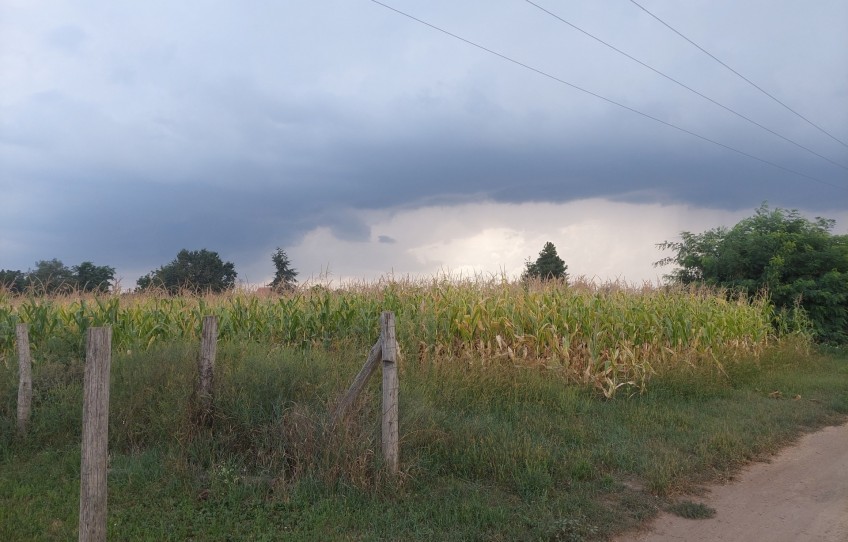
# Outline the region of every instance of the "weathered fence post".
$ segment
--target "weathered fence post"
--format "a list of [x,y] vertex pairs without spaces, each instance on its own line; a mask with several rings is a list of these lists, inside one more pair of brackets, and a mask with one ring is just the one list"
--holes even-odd
[[197,394],[201,416],[201,419],[205,419],[211,413],[213,398],[213,387],[214,367],[216,354],[218,331],[218,321],[217,316],[205,316],[203,319],[201,339],[201,346],[198,365],[199,365],[199,379],[198,383]]
[[17,404],[17,426],[20,433],[25,435],[28,425],[31,411],[32,391],[31,356],[28,335],[28,326],[24,323],[19,323],[16,327],[16,343],[18,352],[19,366],[19,386]]
[[395,321],[393,312],[382,312],[381,319],[382,380],[382,446],[383,458],[390,473],[397,474],[399,469],[398,394],[398,386],[397,356],[398,350],[395,333]]
[[332,422],[333,428],[343,419],[347,411],[364,388],[380,361],[382,361],[382,395],[381,428],[382,454],[388,471],[394,476],[399,470],[398,393],[398,381],[397,360],[399,348],[396,341],[394,313],[386,311],[382,313],[380,321],[381,329],[380,339],[372,346],[367,360],[333,413]]
[[378,340],[372,347],[367,358],[366,362],[356,377],[334,412],[331,423],[333,427],[343,420],[348,410],[357,398],[378,366],[382,356],[381,340]]
[[84,377],[83,421],[80,494],[79,542],[99,542],[106,541],[107,499],[108,424],[109,410],[109,380],[110,376],[112,331],[110,327],[94,327],[87,330],[86,357]]

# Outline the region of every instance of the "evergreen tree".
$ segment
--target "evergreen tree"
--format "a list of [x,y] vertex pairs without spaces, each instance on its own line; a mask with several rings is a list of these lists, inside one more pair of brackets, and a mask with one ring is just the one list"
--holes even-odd
[[553,243],[547,241],[535,262],[528,261],[522,276],[523,279],[538,278],[542,280],[558,279],[567,280],[567,266],[563,260],[558,256],[556,248]]
[[272,255],[272,261],[276,269],[275,276],[270,285],[274,290],[290,290],[294,288],[296,284],[297,271],[291,267],[291,262],[284,250],[278,247]]

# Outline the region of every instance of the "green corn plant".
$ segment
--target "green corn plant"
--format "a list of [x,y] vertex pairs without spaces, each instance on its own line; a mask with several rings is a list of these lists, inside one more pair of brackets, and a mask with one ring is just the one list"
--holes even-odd
[[[385,280],[372,284],[357,284],[333,290],[322,287],[305,288],[279,295],[261,296],[248,292],[171,296],[156,294],[101,296],[17,297],[4,294],[0,298],[0,356],[8,360],[14,344],[14,324],[18,321],[29,322],[32,347],[42,350],[48,343],[80,345],[86,328],[95,325],[113,325],[113,341],[117,348],[143,349],[168,340],[198,341],[203,316],[213,314],[219,317],[219,341],[253,341],[300,347],[352,345],[367,349],[377,337],[380,311],[395,311],[402,350],[417,359],[448,363],[458,359],[478,358],[493,364],[504,363],[557,368],[556,374],[569,381],[591,384],[607,397],[624,388],[643,391],[653,373],[681,364],[708,364],[722,370],[722,364],[761,352],[768,344],[790,334],[802,334],[803,315],[779,316],[765,297],[728,299],[724,293],[702,289],[629,288],[615,284],[597,286],[579,281],[569,287],[559,283],[519,283],[496,279],[452,280],[441,277],[427,281]],[[774,326],[781,320],[793,323]]]

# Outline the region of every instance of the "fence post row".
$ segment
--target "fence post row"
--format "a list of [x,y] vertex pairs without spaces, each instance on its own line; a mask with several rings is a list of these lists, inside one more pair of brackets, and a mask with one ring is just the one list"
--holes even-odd
[[84,377],[83,420],[80,495],[79,542],[106,542],[107,502],[108,421],[109,413],[109,380],[110,376],[112,331],[110,327],[100,327],[87,329],[86,358]]
[[28,334],[28,325],[24,323],[19,323],[16,327],[16,343],[18,352],[19,368],[19,385],[17,403],[17,425],[18,431],[22,434],[26,433],[31,411],[32,391],[31,354],[29,343]]
[[386,311],[381,314],[382,368],[382,447],[383,457],[388,470],[392,474],[397,474],[399,469],[398,392],[399,384],[398,380],[397,361],[398,348],[395,333],[395,319],[393,313]]
[[[111,327],[92,327],[87,330],[83,399],[83,429],[82,433],[79,532],[79,542],[100,542],[106,539],[109,394],[112,331]],[[397,367],[398,347],[396,339],[394,313],[386,311],[381,314],[381,337],[371,348],[366,362],[340,403],[332,419],[334,425],[343,419],[347,411],[359,395],[378,365],[378,361],[382,361],[382,452],[388,471],[396,475],[399,469],[398,434],[398,376]],[[212,404],[212,389],[218,330],[217,316],[206,316],[203,320],[199,366],[198,396],[204,413],[208,413]],[[26,324],[18,324],[16,328],[20,379],[18,399],[18,429],[25,433],[30,413],[32,392],[31,373],[31,357]]]

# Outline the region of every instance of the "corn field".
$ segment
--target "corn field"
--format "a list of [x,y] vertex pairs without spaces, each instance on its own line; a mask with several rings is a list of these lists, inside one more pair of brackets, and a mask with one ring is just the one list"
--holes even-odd
[[275,296],[239,291],[221,295],[171,297],[152,293],[105,296],[28,297],[0,294],[0,358],[8,365],[14,356],[15,324],[27,322],[35,357],[53,352],[82,352],[84,332],[88,327],[110,325],[113,329],[113,346],[121,351],[144,349],[165,341],[198,340],[204,315],[218,315],[220,341],[253,341],[291,347],[338,346],[361,348],[364,354],[377,337],[380,311],[389,310],[396,313],[398,339],[406,362],[425,360],[440,362],[463,360],[479,364],[534,366],[562,375],[566,380],[592,385],[609,397],[624,386],[642,389],[657,371],[682,364],[722,366],[725,361],[757,355],[774,337],[774,309],[765,299],[729,300],[725,295],[707,290],[635,289],[616,286],[564,285],[553,282],[529,284],[494,279],[425,281],[388,281],[333,290],[318,286]]

